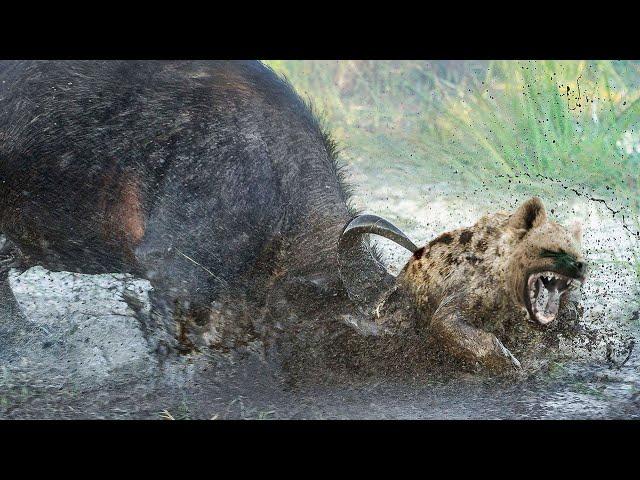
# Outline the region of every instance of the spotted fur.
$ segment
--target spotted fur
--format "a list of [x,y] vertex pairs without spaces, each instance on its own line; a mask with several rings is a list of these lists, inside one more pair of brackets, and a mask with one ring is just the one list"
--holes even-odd
[[423,321],[434,324],[436,335],[440,334],[443,342],[453,353],[481,363],[499,365],[518,364],[497,338],[487,337],[489,333],[499,335],[504,329],[505,324],[516,322],[526,323],[527,314],[524,297],[527,277],[532,272],[557,268],[558,255],[550,255],[549,252],[561,252],[565,256],[583,262],[578,230],[570,230],[548,219],[542,201],[534,196],[513,213],[500,212],[485,215],[473,226],[444,233],[418,250],[405,266],[398,279],[399,288],[409,292],[420,311]]

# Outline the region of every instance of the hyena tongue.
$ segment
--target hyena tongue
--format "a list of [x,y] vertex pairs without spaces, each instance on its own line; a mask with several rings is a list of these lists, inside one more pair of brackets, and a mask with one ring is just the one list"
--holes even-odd
[[544,312],[545,316],[550,317],[554,317],[558,314],[561,292],[557,288],[551,288],[548,292],[549,297],[546,304]]

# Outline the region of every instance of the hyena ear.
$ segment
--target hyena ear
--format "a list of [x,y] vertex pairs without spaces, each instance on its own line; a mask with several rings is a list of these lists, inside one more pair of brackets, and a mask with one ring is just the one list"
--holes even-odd
[[573,222],[569,228],[571,234],[578,244],[582,244],[582,236],[583,232],[582,225],[580,221],[577,220]]
[[508,224],[513,228],[527,231],[541,225],[547,221],[547,216],[545,208],[539,197],[532,197],[517,209],[511,216]]

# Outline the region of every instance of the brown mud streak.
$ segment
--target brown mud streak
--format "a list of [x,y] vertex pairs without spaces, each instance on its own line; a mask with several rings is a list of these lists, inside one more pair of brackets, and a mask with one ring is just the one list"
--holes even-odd
[[423,256],[425,252],[425,248],[424,246],[419,248],[414,252],[413,257],[417,260],[423,257]]
[[105,187],[99,201],[99,209],[103,214],[102,228],[104,236],[107,241],[116,242],[124,247],[127,256],[133,259],[133,249],[143,238],[145,231],[145,217],[142,204],[142,196],[139,181],[134,175],[125,173],[119,176],[111,174],[105,178]]

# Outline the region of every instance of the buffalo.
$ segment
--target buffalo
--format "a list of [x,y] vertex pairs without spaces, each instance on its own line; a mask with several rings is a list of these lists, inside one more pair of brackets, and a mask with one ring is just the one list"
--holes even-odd
[[157,352],[188,351],[205,346],[222,345],[239,327],[265,337],[249,316],[269,311],[270,327],[277,326],[296,304],[299,315],[330,304],[347,323],[365,328],[359,319],[395,282],[365,238],[371,233],[384,236],[415,252],[416,246],[390,222],[373,215],[359,215],[350,205],[348,187],[343,180],[334,142],[309,107],[285,80],[257,61],[4,61],[0,63],[0,231],[9,240],[3,249],[14,251],[12,267],[23,269],[39,264],[48,269],[87,273],[124,272],[148,279],[153,285],[151,314],[137,313]]

